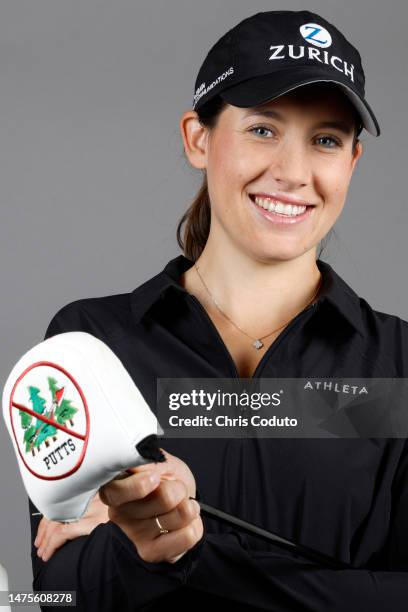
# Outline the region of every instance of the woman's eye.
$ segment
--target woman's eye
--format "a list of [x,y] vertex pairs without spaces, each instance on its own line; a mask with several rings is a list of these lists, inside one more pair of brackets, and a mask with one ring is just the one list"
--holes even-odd
[[267,126],[255,126],[248,131],[253,132],[256,130],[261,130],[269,132],[273,132],[272,131],[271,129],[266,127]]
[[[317,141],[330,141],[335,144],[333,144],[329,146],[323,145],[325,149],[326,148],[334,148],[339,147],[341,146],[341,142],[336,138],[329,136],[321,136],[314,139]],[[258,135],[263,135],[259,132],[261,132],[265,133],[266,132],[273,134],[273,130],[265,126],[261,125],[262,126],[256,126],[252,128],[249,129],[249,132],[253,132],[254,133],[258,132]]]
[[334,148],[337,146],[341,146],[341,144],[339,140],[330,136],[319,136],[321,137],[317,137],[316,140],[326,140],[331,141],[333,142],[335,146],[325,147],[328,148]]

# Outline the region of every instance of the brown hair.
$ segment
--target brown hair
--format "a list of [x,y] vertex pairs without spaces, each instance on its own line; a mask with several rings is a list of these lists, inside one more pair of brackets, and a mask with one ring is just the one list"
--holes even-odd
[[[177,241],[185,256],[192,261],[196,261],[201,254],[207,241],[210,229],[211,211],[209,195],[207,185],[207,179],[205,170],[202,183],[193,201],[181,218],[177,227]],[[196,111],[201,124],[211,129],[216,126],[219,116],[228,103],[218,96],[217,96]],[[354,151],[359,141],[358,137],[363,127],[360,116],[353,104],[349,103],[355,118],[355,126],[352,150]],[[316,87],[335,87],[338,92],[338,87],[331,83],[313,83],[309,85],[302,86],[302,91],[312,87],[314,91]],[[326,245],[326,243],[320,247],[318,255],[319,258]],[[334,229],[332,228],[328,233],[323,240],[327,240]],[[185,227],[182,238],[182,227],[185,222]]]

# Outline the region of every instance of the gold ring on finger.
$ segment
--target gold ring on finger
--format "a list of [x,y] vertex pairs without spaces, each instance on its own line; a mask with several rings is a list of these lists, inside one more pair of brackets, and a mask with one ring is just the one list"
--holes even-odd
[[159,529],[160,533],[160,535],[164,534],[169,533],[169,530],[166,529],[162,527],[158,518],[158,516],[155,516],[155,520]]

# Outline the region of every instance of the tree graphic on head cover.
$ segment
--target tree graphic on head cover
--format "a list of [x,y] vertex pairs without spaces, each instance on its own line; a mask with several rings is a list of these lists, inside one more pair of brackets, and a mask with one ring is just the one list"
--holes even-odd
[[[52,398],[52,403],[50,409],[46,411],[46,400],[40,394],[40,389],[33,386],[28,387],[29,396],[32,404],[32,409],[37,413],[42,415],[63,425],[68,419],[72,427],[74,424],[72,418],[78,409],[70,405],[72,400],[63,399],[65,388],[63,387],[59,388],[56,379],[52,377],[47,377],[49,388]],[[25,431],[24,436],[25,448],[26,452],[31,451],[34,456],[36,447],[39,451],[42,441],[48,447],[50,442],[46,439],[52,436],[54,441],[56,441],[57,428],[50,424],[38,419],[33,424],[33,416],[19,409],[21,420],[21,426]]]
[[32,424],[33,417],[29,414],[24,411],[19,410],[19,414],[21,418],[21,426],[25,431],[23,440],[26,444],[25,449],[27,453],[30,449],[30,444],[32,439],[35,434],[35,425]]
[[66,421],[69,421],[70,426],[74,426],[73,417],[78,410],[76,407],[71,406],[71,400],[63,398],[64,388],[58,388],[56,379],[48,376],[48,382],[51,393],[53,398],[53,402],[57,405],[55,412],[55,420],[59,423],[65,425]]
[[[22,427],[26,430],[24,436],[24,441],[26,444],[26,452],[31,451],[34,456],[34,448],[40,450],[40,446],[43,441],[45,442],[46,446],[49,446],[48,437],[54,435],[57,431],[55,427],[49,424],[44,422],[40,419],[36,420],[35,424],[32,424],[32,417],[20,410],[20,416],[23,412],[25,416],[21,416],[22,420]],[[32,404],[32,409],[37,413],[48,417],[49,415],[45,413],[46,407],[46,400],[40,396],[40,389],[30,385],[28,388],[30,400]]]
[[24,411],[20,410],[19,409],[19,413],[21,418],[21,425],[23,429],[28,429],[31,424],[33,416],[29,414]]

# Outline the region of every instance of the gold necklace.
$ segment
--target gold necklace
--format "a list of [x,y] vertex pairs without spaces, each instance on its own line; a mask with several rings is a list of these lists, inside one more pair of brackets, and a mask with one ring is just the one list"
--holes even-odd
[[[221,314],[235,327],[242,333],[244,334],[252,340],[252,346],[257,349],[263,348],[264,344],[261,340],[269,336],[273,333],[281,329],[289,323],[296,315],[279,327],[268,334],[259,338],[254,338],[248,334],[232,321],[228,315],[223,311],[211,293],[199,271],[198,265],[194,262],[195,268],[199,277],[210,297]],[[322,276],[321,274],[317,290],[310,301],[306,304],[305,308],[311,304],[315,298],[318,293],[322,283]]]

